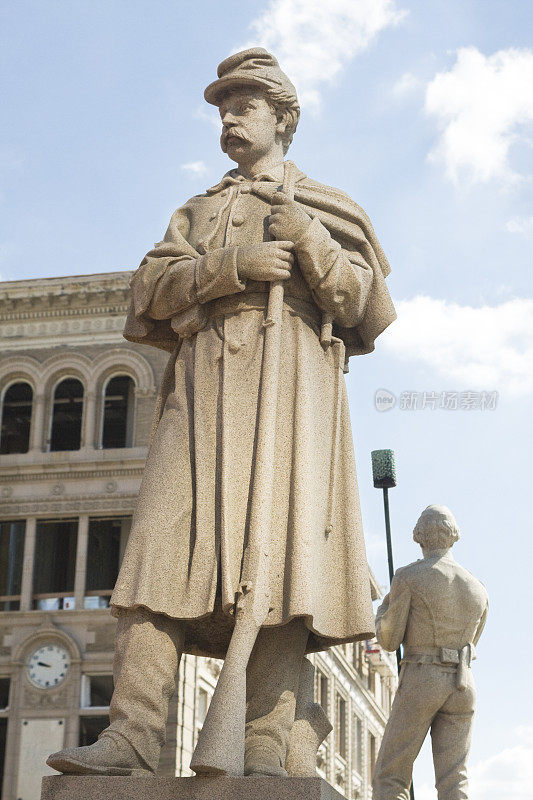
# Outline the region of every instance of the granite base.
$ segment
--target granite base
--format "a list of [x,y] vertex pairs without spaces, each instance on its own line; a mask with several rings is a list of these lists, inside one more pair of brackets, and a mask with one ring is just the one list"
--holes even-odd
[[318,777],[312,778],[242,777],[238,778],[221,777],[215,778],[196,777],[180,778],[149,778],[82,776],[69,776],[60,775],[43,777],[41,800],[343,800],[342,796],[324,780]]

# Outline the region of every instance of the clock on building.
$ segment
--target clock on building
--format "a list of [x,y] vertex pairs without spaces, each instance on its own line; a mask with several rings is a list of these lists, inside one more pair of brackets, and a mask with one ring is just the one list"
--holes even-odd
[[67,650],[59,644],[46,643],[31,653],[26,663],[26,670],[29,681],[35,686],[41,689],[50,689],[55,688],[62,684],[66,678],[70,667],[70,656]]

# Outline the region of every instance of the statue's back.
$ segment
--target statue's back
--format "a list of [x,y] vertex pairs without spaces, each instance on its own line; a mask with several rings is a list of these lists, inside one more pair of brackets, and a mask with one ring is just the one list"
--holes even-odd
[[487,605],[487,593],[482,583],[467,570],[452,559],[439,557],[426,559],[414,563],[405,569],[404,576],[408,583],[412,596],[405,641],[410,645],[430,645],[459,648],[474,640]]

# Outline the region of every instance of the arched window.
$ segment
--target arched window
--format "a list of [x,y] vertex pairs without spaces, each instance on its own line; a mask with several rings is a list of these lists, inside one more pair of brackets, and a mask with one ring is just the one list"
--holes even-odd
[[31,386],[25,382],[19,382],[10,386],[4,396],[0,442],[0,454],[28,453],[32,410],[33,392]]
[[128,376],[123,375],[114,377],[108,382],[105,392],[102,443],[102,448],[118,448],[131,447],[133,443],[134,381]]
[[67,378],[57,385],[54,395],[50,451],[64,451],[80,449],[81,439],[83,400],[83,384],[76,378]]

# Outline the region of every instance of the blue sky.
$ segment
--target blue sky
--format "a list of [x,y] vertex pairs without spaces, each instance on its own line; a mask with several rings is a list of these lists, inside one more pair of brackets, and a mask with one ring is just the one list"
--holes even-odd
[[[344,189],[368,211],[393,268],[389,286],[399,309],[399,320],[378,342],[375,354],[353,360],[348,381],[364,518],[371,562],[379,579],[386,584],[381,497],[371,484],[370,450],[390,446],[397,453],[398,487],[391,492],[395,556],[398,565],[419,557],[410,533],[420,511],[429,503],[445,503],[455,512],[463,533],[455,555],[485,582],[491,595],[491,613],[475,667],[480,702],[471,759],[472,800],[526,800],[533,778],[533,727],[531,723],[531,636],[525,636],[521,610],[527,608],[531,580],[530,427],[533,363],[531,282],[533,138],[533,5],[527,0],[288,0],[235,2],[150,0],[4,2],[1,21],[4,124],[0,133],[0,276],[5,280],[132,269],[163,232],[173,209],[215,182],[230,166],[218,147],[216,111],[203,101],[203,88],[213,79],[218,61],[245,44],[269,46],[296,82],[302,101],[302,118],[290,155],[310,177]],[[401,409],[408,397],[422,405],[422,392],[455,392],[499,392],[494,410]],[[428,746],[416,765],[417,800],[435,799]],[[374,393],[380,387],[396,395],[396,407],[382,414],[375,410]]]

